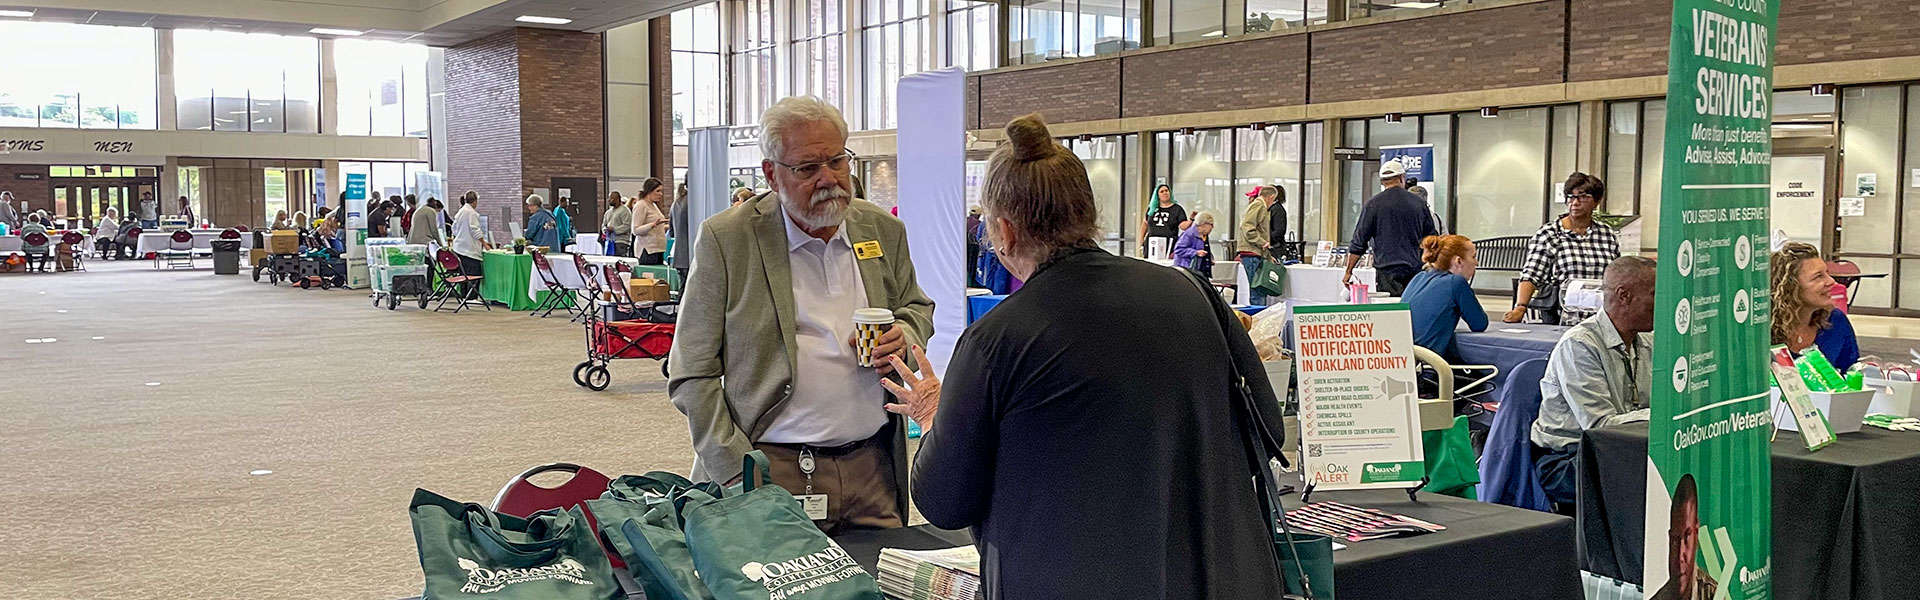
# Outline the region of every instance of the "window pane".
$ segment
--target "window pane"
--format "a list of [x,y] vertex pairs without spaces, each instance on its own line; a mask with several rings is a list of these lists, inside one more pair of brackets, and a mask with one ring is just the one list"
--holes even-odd
[[[1443,225],[1451,223],[1454,208],[1452,182],[1452,174],[1450,170],[1454,156],[1451,137],[1452,115],[1427,115],[1420,118],[1423,129],[1423,143],[1434,145],[1434,156],[1436,167],[1427,174],[1433,179],[1420,184],[1429,190],[1430,205],[1439,217]],[[1452,231],[1451,225],[1447,225],[1446,230]]]
[[1323,182],[1321,178],[1323,137],[1321,123],[1306,123],[1303,134],[1304,142],[1303,158],[1304,162],[1302,185],[1299,196],[1290,197],[1291,207],[1300,214],[1296,221],[1299,225],[1297,240],[1312,243],[1327,237],[1322,230],[1322,206]]
[[[1909,86],[1908,92],[1906,145],[1907,168],[1900,172],[1911,173],[1920,169],[1920,86]],[[1909,230],[1920,226],[1920,186],[1913,186],[1911,180],[1896,175],[1895,179],[1908,182],[1886,185],[1890,189],[1897,185],[1906,185],[1903,202],[1904,222]],[[1920,254],[1920,235],[1901,235],[1902,253]],[[1920,285],[1920,269],[1910,270],[1903,265],[1902,279]],[[1910,296],[1903,293],[1901,299],[1903,305],[1920,305],[1920,292]]]
[[[337,128],[342,135],[425,136],[427,132],[425,69],[430,52],[425,45],[361,40],[337,40],[334,45],[340,123]],[[289,107],[296,106],[292,99],[294,78],[289,77]]]
[[1552,106],[1551,117],[1553,121],[1551,165],[1549,169],[1549,197],[1556,199],[1549,217],[1563,213],[1566,208],[1561,198],[1563,183],[1574,170],[1579,140],[1579,109],[1577,105]]
[[1250,128],[1236,130],[1235,159],[1235,171],[1238,181],[1234,188],[1237,193],[1234,220],[1225,229],[1230,235],[1215,234],[1216,239],[1239,239],[1242,233],[1239,221],[1245,208],[1252,200],[1243,195],[1258,186],[1276,186],[1284,191],[1281,205],[1289,214],[1288,232],[1297,232],[1297,215],[1293,214],[1299,207],[1301,195],[1301,159],[1302,127],[1298,125],[1274,125],[1262,130]]
[[1234,195],[1230,174],[1231,158],[1228,146],[1229,130],[1216,129],[1198,131],[1191,135],[1173,134],[1173,169],[1171,184],[1174,199],[1186,209],[1190,217],[1200,211],[1212,212],[1218,222],[1227,222],[1231,215]]
[[1073,141],[1072,148],[1085,167],[1094,196],[1097,212],[1096,223],[1100,226],[1102,246],[1112,252],[1119,253],[1119,214],[1123,205],[1122,189],[1125,178],[1125,164],[1122,160],[1122,136],[1099,136],[1086,141]]
[[1642,249],[1655,249],[1659,248],[1660,188],[1664,162],[1662,158],[1665,130],[1665,100],[1655,99],[1644,102],[1644,120],[1641,128],[1643,139],[1640,174],[1639,178],[1641,214],[1644,219],[1652,219],[1642,226]]
[[1459,149],[1457,221],[1457,233],[1473,239],[1514,235],[1531,235],[1545,220],[1542,207],[1544,201],[1548,110],[1543,108],[1504,110],[1498,118],[1481,118],[1464,112],[1458,123]]
[[1865,216],[1840,217],[1838,250],[1842,252],[1888,253],[1893,251],[1896,229],[1894,200],[1901,173],[1897,169],[1901,99],[1899,86],[1862,87],[1842,90],[1841,154],[1842,163],[1839,193],[1840,197],[1862,197],[1866,202]]
[[[1634,203],[1636,190],[1634,174],[1639,143],[1639,101],[1610,103],[1607,129],[1606,152],[1604,181],[1612,184],[1605,200],[1605,212],[1612,214],[1642,214],[1643,218],[1649,217],[1634,210]],[[1623,252],[1633,252],[1639,250],[1623,248]]]
[[[202,89],[208,90],[211,98],[210,129],[224,131],[289,131],[287,104],[299,105],[293,110],[304,126],[308,116],[318,109],[318,41],[312,37],[176,29],[174,36],[175,75],[181,101],[180,124],[181,129],[205,129],[210,125],[195,114]],[[248,48],[248,52],[234,53],[234,48]],[[292,127],[299,132],[305,127]]]
[[1172,5],[1172,42],[1179,42],[1217,38],[1224,34],[1223,22],[1224,0],[1179,0]]
[[0,126],[116,128],[153,128],[155,111],[154,33],[152,29],[9,20],[0,22],[0,39],[6,39],[10,48],[21,49],[0,73]]

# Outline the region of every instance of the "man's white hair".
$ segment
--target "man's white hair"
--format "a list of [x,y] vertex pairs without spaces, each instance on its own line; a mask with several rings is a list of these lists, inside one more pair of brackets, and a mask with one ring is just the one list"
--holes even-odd
[[545,203],[544,198],[538,194],[530,194],[525,200],[525,204],[545,207]]
[[809,124],[824,122],[831,124],[843,140],[850,134],[847,123],[839,110],[821,99],[811,96],[795,96],[781,99],[763,112],[760,122],[760,146],[764,158],[777,161],[784,160],[785,138],[789,130]]

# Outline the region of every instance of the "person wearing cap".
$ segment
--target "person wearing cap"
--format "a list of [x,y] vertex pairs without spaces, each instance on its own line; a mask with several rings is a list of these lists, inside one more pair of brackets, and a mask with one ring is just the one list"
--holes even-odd
[[[902,527],[908,517],[906,424],[884,408],[890,397],[880,382],[895,370],[889,360],[932,336],[934,303],[919,288],[904,223],[872,203],[855,197],[846,122],[836,108],[812,97],[792,97],[775,102],[760,119],[762,170],[774,191],[701,221],[672,344],[668,392],[673,405],[687,416],[695,458],[693,479],[726,482],[738,476],[743,455],[758,449],[770,459],[771,481],[796,495],[824,496],[824,512],[814,512],[815,524],[829,534],[854,529]],[[878,308],[892,319],[863,355],[855,337],[855,311]]]
[[[1237,256],[1245,271],[1249,281],[1254,280],[1264,260],[1279,260],[1286,235],[1287,213],[1283,203],[1286,190],[1277,186],[1265,185],[1257,187],[1245,195],[1251,199],[1243,215],[1235,244]],[[1258,306],[1267,304],[1268,298],[1263,292],[1249,288],[1249,303]]]
[[1426,204],[1438,235],[1447,235],[1446,226],[1439,216],[1433,206],[1429,190],[1420,184],[1420,180],[1412,176],[1407,176],[1407,187],[1408,191],[1421,199]]
[[1392,296],[1399,296],[1420,268],[1421,262],[1420,242],[1428,236],[1437,235],[1437,229],[1425,202],[1404,188],[1405,168],[1398,159],[1385,161],[1378,172],[1383,190],[1364,204],[1353,234],[1342,282],[1350,286],[1353,280],[1353,270],[1361,257],[1372,251],[1378,289]]

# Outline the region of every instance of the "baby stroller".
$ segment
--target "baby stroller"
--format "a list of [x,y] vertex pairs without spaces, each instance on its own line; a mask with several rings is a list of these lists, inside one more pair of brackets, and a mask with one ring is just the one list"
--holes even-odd
[[668,375],[668,355],[671,348],[675,326],[673,322],[677,302],[636,302],[628,295],[626,286],[615,269],[598,269],[600,278],[583,277],[587,290],[594,300],[594,307],[586,311],[587,360],[575,366],[573,376],[576,384],[597,391],[605,390],[611,381],[607,364],[616,359],[659,359],[663,376]]

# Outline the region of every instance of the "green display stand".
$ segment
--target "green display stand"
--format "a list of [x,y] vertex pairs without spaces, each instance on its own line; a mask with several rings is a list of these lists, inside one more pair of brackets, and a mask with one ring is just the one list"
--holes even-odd
[[482,298],[488,301],[505,305],[511,310],[521,311],[534,309],[552,293],[540,291],[540,299],[536,300],[528,296],[532,264],[530,254],[515,254],[509,251],[489,250],[483,253],[483,281],[481,291]]

